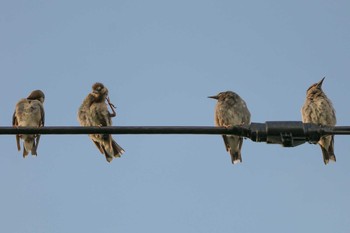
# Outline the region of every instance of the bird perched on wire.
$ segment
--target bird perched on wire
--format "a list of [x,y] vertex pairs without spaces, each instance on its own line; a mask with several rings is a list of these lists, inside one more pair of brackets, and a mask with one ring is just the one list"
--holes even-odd
[[[78,111],[78,120],[81,126],[111,126],[112,122],[111,118],[116,116],[115,107],[110,101],[108,95],[108,89],[101,83],[95,83],[92,87],[92,91],[84,100]],[[90,134],[89,136],[97,147],[101,153],[105,155],[107,161],[110,162],[116,157],[120,157],[124,152],[123,148],[121,147],[115,142],[110,134]],[[105,101],[107,101],[113,113],[109,113],[107,105]]]
[[[45,114],[43,105],[45,98],[44,93],[40,90],[36,90],[31,92],[29,96],[20,100],[16,105],[12,120],[12,125],[15,127],[40,127],[44,126],[45,120]],[[32,155],[37,155],[37,150],[40,138],[40,135],[36,134],[37,135],[31,134],[24,134],[20,135],[16,135],[16,139],[18,151],[21,151],[20,140],[21,138],[23,141],[23,156],[24,158],[31,152]]]
[[[322,85],[325,78],[322,78],[319,82],[312,85],[308,88],[305,102],[301,110],[302,118],[303,123],[312,123],[320,125],[335,126],[336,124],[336,117],[334,108],[331,101],[322,90]],[[329,135],[321,138],[318,142],[321,148],[323,156],[324,163],[328,164],[330,160],[337,161],[334,152],[334,135]]]
[[[215,122],[216,126],[227,127],[238,126],[250,124],[251,115],[244,100],[237,94],[231,91],[225,91],[227,92],[222,92],[215,96],[210,96],[207,98],[212,98],[218,100],[216,105],[215,112]],[[243,142],[243,137],[232,135],[222,135],[225,145],[226,149],[231,156],[231,160],[233,164],[236,164],[242,162],[241,150]]]

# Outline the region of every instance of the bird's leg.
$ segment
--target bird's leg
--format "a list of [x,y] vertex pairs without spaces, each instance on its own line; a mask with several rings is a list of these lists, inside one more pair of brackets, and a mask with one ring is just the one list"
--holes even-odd
[[116,109],[115,105],[111,103],[109,98],[107,95],[106,99],[113,113],[109,113],[110,118],[111,117],[115,117],[116,115],[116,113],[114,109]]

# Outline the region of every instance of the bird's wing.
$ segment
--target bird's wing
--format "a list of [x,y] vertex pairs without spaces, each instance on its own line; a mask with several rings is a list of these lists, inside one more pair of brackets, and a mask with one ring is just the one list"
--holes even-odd
[[[13,114],[12,121],[12,125],[15,127],[19,126],[18,125],[18,121],[16,115],[16,110]],[[16,134],[16,143],[18,151],[22,150],[21,149],[20,144],[20,138],[18,134]]]
[[226,150],[229,151],[230,146],[229,143],[228,139],[226,135],[222,135],[224,142]]
[[[43,105],[41,102],[38,102],[37,104],[39,107],[41,116],[40,117],[39,124],[38,122],[39,127],[43,127],[45,124],[45,113]],[[35,137],[35,141],[34,146],[32,152],[32,154],[36,154],[37,152],[36,153],[40,140],[40,134],[36,134]]]
[[16,110],[13,114],[12,121],[12,125],[14,126],[18,126],[18,121],[16,115]]
[[40,108],[41,116],[40,124],[38,125],[43,126],[45,125],[45,113],[44,108],[42,104],[39,104]]
[[96,141],[92,140],[101,153],[102,154],[104,154],[104,151],[100,143]]
[[111,124],[111,119],[110,114],[105,103],[102,104],[106,106],[101,106],[101,108],[99,114],[99,120],[101,125],[104,126],[110,126]]

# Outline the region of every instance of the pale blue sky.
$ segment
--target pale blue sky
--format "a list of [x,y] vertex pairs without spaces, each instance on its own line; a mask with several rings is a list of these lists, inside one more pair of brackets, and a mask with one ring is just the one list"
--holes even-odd
[[[2,85],[0,124],[6,126],[11,125],[11,118],[17,101],[35,89],[42,89],[45,93],[46,126],[77,126],[76,111],[94,82],[102,82],[109,88],[111,101],[117,106],[118,115],[113,125],[178,125],[209,126],[214,124],[214,101],[206,97],[227,90],[235,91],[245,99],[252,114],[252,122],[264,122],[270,120],[301,120],[300,109],[304,101],[306,89],[326,75],[324,90],[333,102],[337,112],[338,125],[350,125],[349,89],[350,83],[350,1],[222,1],[218,0],[136,1],[33,1],[1,0],[0,5],[0,74]],[[233,166],[220,136],[180,135],[114,135],[118,142],[126,151],[123,157],[108,164],[86,135],[63,136],[43,135],[37,157],[22,158],[22,153],[17,151],[14,136],[1,136],[0,177],[0,231],[9,233],[86,232],[168,232],[221,232],[329,232],[350,233],[350,173],[349,136],[336,136],[335,141],[336,163],[324,166],[319,146],[305,144],[295,148],[288,148],[245,140],[242,151],[243,164]]]

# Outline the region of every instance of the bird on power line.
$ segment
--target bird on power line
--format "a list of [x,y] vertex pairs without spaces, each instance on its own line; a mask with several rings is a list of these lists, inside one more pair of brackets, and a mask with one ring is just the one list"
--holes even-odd
[[[116,116],[116,112],[114,110],[115,106],[110,102],[108,95],[108,89],[101,83],[95,83],[92,87],[92,91],[84,100],[78,111],[78,120],[81,126],[111,126],[112,122],[111,118]],[[113,139],[110,134],[90,134],[89,136],[100,151],[101,153],[105,155],[107,161],[110,162],[114,159],[112,158],[120,157],[124,152],[123,148],[118,145]],[[107,101],[113,113],[109,113],[107,105],[104,101]]]
[[[244,100],[237,94],[231,91],[225,91],[227,92],[222,92],[217,95],[213,96],[209,96],[208,98],[212,98],[218,100],[216,105],[215,112],[215,122],[216,126],[228,127],[246,125],[250,124],[251,115]],[[243,142],[243,137],[232,135],[222,135],[226,149],[230,153],[231,157],[232,164],[236,164],[242,162],[241,150]]]
[[[320,125],[332,126],[336,126],[336,120],[335,109],[334,109],[331,101],[322,90],[322,85],[325,78],[322,78],[319,82],[312,85],[308,88],[305,102],[301,110],[302,118],[303,123],[312,123]],[[328,136],[323,136],[318,142],[321,148],[323,156],[324,163],[327,165],[331,159],[335,163],[336,159],[334,152],[334,138],[333,134]]]
[[[12,122],[13,127],[43,127],[45,122],[45,114],[43,105],[45,98],[44,93],[40,90],[36,90],[31,92],[29,96],[18,101],[15,107],[15,111],[13,115]],[[37,154],[37,149],[39,142],[40,138],[40,134],[24,134],[20,135],[16,135],[16,139],[18,151],[22,150],[20,144],[20,139],[24,140],[23,145],[23,156],[24,158],[28,155],[30,151],[33,156]]]

